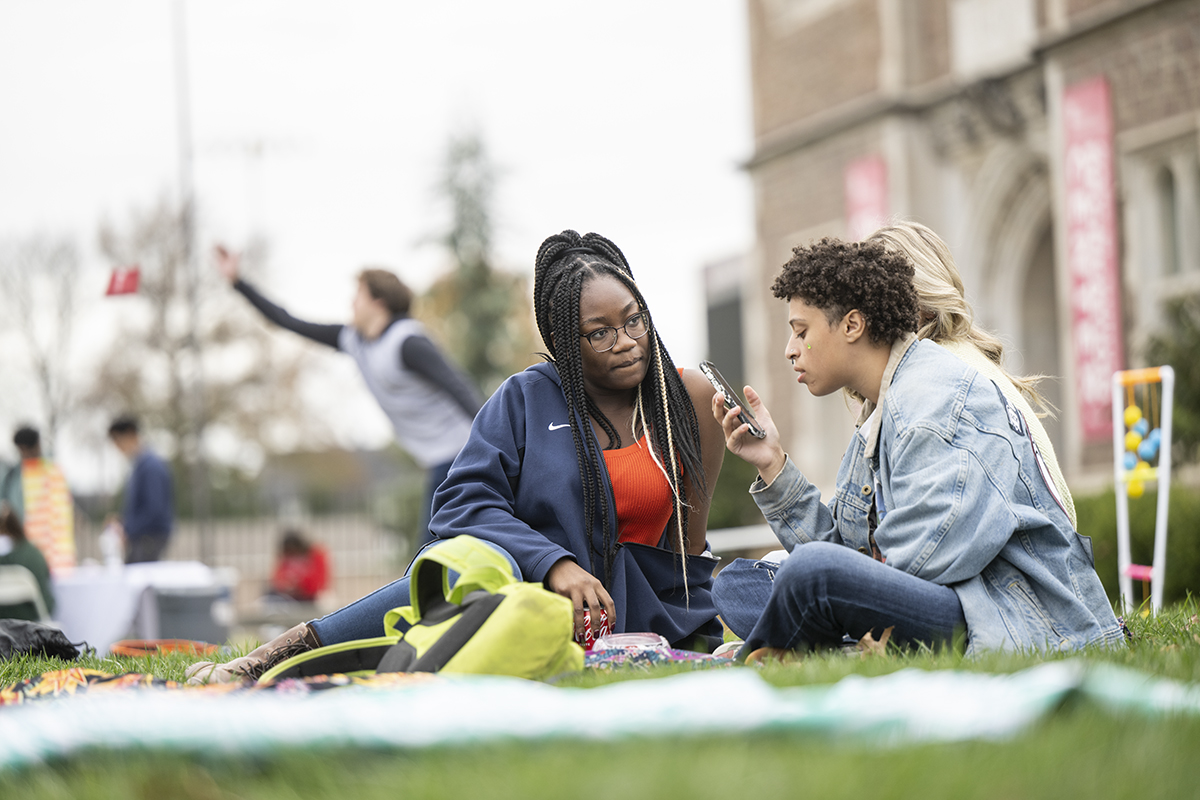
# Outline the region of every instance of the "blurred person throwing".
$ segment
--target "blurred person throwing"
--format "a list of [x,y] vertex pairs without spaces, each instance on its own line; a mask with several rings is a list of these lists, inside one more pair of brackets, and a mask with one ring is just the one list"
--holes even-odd
[[267,299],[240,277],[240,256],[219,245],[214,248],[217,269],[224,278],[271,322],[350,356],[356,363],[365,383],[392,424],[397,442],[427,471],[427,486],[418,530],[423,544],[432,538],[428,531],[433,495],[446,476],[453,461],[468,438],[474,418],[483,401],[462,372],[452,365],[429,338],[422,324],[409,316],[413,293],[394,273],[379,269],[364,269],[359,273],[357,289],[351,304],[351,324],[318,324],[297,319]]

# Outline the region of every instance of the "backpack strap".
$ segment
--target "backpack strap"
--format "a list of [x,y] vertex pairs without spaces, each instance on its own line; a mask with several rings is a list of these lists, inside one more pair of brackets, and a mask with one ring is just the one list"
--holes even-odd
[[258,682],[265,682],[288,678],[301,678],[338,673],[346,674],[375,671],[383,658],[395,642],[395,637],[378,637],[373,639],[359,640],[323,647],[288,659],[262,675]]
[[[460,604],[467,594],[481,590],[491,594],[503,586],[516,582],[511,565],[506,557],[480,539],[464,534],[440,542],[422,551],[414,562],[411,574],[410,592],[411,606],[392,609],[385,615],[384,626],[386,634],[398,635],[394,625],[402,618],[412,626],[431,615],[445,614],[444,605]],[[450,585],[450,570],[460,576],[452,589]]]
[[[443,599],[443,603],[457,612],[461,610],[459,617],[424,653],[418,656],[416,647],[406,638],[393,645],[379,662],[377,672],[436,672],[442,669],[478,631],[507,596],[503,594],[492,594],[482,589],[467,596],[461,606],[451,604]],[[438,624],[430,619],[424,619],[409,631],[406,637],[419,637],[420,627]]]

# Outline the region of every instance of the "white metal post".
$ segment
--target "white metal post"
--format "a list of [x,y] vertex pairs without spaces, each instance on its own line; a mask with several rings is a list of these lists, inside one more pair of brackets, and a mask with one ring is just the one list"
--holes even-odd
[[1161,610],[1165,579],[1171,464],[1171,449],[1174,372],[1172,367],[1164,366],[1160,369],[1161,381],[1161,440],[1158,461],[1158,470],[1155,539],[1152,572],[1152,607],[1155,612]]
[[1129,535],[1129,520],[1126,470],[1123,463],[1125,450],[1124,439],[1125,428],[1123,412],[1124,408],[1124,400],[1122,394],[1121,372],[1117,371],[1112,375],[1113,397],[1112,407],[1113,419],[1114,483],[1117,511],[1117,550],[1118,554],[1119,604],[1123,614],[1132,611],[1132,582],[1128,572],[1131,561]]

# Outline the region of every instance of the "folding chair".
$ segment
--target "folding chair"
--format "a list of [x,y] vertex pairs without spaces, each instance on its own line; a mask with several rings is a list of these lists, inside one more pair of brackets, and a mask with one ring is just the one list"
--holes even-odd
[[34,574],[24,566],[14,564],[10,565],[0,565],[0,605],[15,605],[26,602],[33,603],[37,611],[39,622],[50,623],[51,618],[41,593],[40,587]]

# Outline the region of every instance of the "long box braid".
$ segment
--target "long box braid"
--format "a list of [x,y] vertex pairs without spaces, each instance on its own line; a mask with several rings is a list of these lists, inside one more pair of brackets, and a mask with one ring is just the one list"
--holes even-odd
[[[590,425],[582,425],[590,415],[608,436],[608,449],[623,447],[619,433],[584,390],[580,336],[578,330],[580,296],[586,280],[601,275],[613,276],[629,288],[643,311],[648,309],[623,252],[611,241],[595,232],[581,236],[573,230],[566,230],[543,241],[535,261],[534,300],[537,325],[548,352],[546,359],[556,365],[567,404],[584,497],[585,523],[593,553],[604,566],[603,584],[609,586],[617,544],[616,521],[609,519],[608,502],[602,502],[606,488],[600,466],[602,452]],[[636,432],[639,422],[645,431],[651,456],[669,482],[675,505],[668,527],[674,527],[681,561],[686,557],[688,538],[688,500],[683,478],[688,475],[699,491],[706,491],[698,421],[690,397],[675,366],[657,334],[652,317],[649,327],[650,367],[637,392],[633,424]],[[593,534],[597,504],[601,515],[602,540],[598,547]],[[687,566],[683,566],[684,588],[687,595]]]

